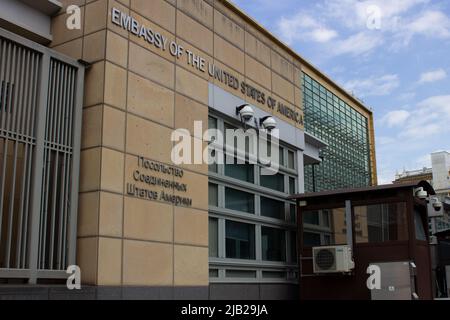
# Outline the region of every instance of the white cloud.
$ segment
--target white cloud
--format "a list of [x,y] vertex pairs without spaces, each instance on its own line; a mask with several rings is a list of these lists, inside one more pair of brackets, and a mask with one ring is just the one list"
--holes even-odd
[[447,76],[447,74],[445,70],[443,69],[436,69],[438,70],[427,71],[429,72],[422,73],[418,82],[420,84],[433,82],[445,79]]
[[415,98],[416,94],[415,92],[405,92],[397,96],[397,99],[400,101],[407,101],[412,99]]
[[370,52],[377,47],[383,43],[382,37],[378,34],[369,34],[365,32],[360,32],[342,40],[337,41],[333,46],[334,48],[331,52],[331,54],[339,55],[342,54],[349,54],[357,56],[357,55],[366,54]]
[[362,97],[371,96],[382,96],[390,94],[393,90],[400,86],[400,82],[397,74],[387,74],[379,77],[374,77],[362,79],[355,79],[348,82],[344,84],[344,87],[351,92],[353,92]]
[[[386,43],[389,43],[388,50],[397,50],[409,44],[412,38],[417,35],[433,38],[450,38],[450,18],[443,12],[435,9],[422,11],[417,15],[421,5],[427,4],[430,0],[325,0],[316,4],[313,11],[308,15],[303,12],[298,13],[290,18],[282,18],[278,24],[279,31],[283,38],[290,44],[297,40],[306,40],[329,44],[325,49],[332,55],[349,54],[355,56],[371,53],[375,49]],[[376,7],[379,11],[379,29],[369,28],[370,23],[374,18],[373,12],[367,9]],[[341,35],[346,33],[346,37],[339,37],[337,29]]]
[[441,11],[426,11],[418,17],[412,21],[406,24],[405,29],[409,37],[415,34],[420,34],[431,37],[436,38],[450,38],[450,18]]
[[421,140],[426,141],[429,139],[439,138],[449,133],[450,131],[450,95],[443,95],[441,96],[436,96],[430,97],[418,103],[415,109],[411,111],[411,116],[406,122],[402,131],[399,135],[399,139],[414,139],[414,137],[420,137]]
[[403,125],[406,121],[411,115],[409,111],[403,110],[396,110],[394,111],[389,112],[382,118],[381,122],[389,127],[399,126]]
[[349,28],[357,29],[366,28],[368,19],[370,19],[372,13],[368,12],[368,8],[374,6],[378,8],[381,14],[381,29],[386,31],[393,28],[397,25],[400,16],[406,13],[418,5],[427,3],[430,0],[361,0],[327,0],[323,6],[322,4],[322,9],[328,17],[335,19],[344,25]]
[[300,12],[290,18],[282,17],[278,23],[278,29],[281,36],[288,44],[292,44],[295,41],[303,41],[305,40],[323,43],[327,42],[338,36],[338,33],[334,30],[325,26],[312,17],[302,12]]

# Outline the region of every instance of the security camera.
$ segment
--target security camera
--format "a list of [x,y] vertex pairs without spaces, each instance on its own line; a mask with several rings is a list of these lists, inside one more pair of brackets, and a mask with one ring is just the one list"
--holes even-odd
[[263,128],[268,130],[269,132],[277,127],[277,123],[275,119],[271,116],[267,116],[260,119],[260,124]]
[[247,103],[236,108],[236,114],[239,115],[242,121],[246,122],[253,118],[254,114],[254,112],[253,108],[249,105]]
[[436,211],[440,211],[442,207],[442,202],[437,199],[433,202],[433,207],[435,210]]
[[422,188],[424,187],[419,187],[421,188],[418,188],[414,190],[415,196],[419,198],[420,199],[426,199],[428,195],[428,193]]

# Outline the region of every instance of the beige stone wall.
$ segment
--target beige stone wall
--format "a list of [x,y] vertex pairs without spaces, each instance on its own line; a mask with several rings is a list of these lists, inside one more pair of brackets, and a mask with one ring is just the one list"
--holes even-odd
[[[193,136],[193,120],[201,120],[207,125],[208,107],[208,82],[214,83],[226,90],[243,98],[245,95],[187,64],[184,59],[178,59],[130,33],[111,22],[111,11],[114,7],[130,15],[146,26],[210,61],[217,66],[287,105],[300,109],[301,101],[299,73],[299,68],[294,66],[292,58],[281,49],[218,1],[181,0],[177,1],[153,0],[88,0],[75,2],[82,8],[82,30],[69,31],[65,27],[67,15],[63,12],[53,20],[53,48],[75,58],[85,60],[93,65],[87,70],[83,122],[80,185],[78,243],[78,263],[82,269],[83,282],[98,285],[208,285],[208,201],[207,196],[208,174],[206,165],[185,165],[183,178],[177,180],[188,185],[187,193],[172,192],[192,199],[192,207],[176,206],[162,202],[139,199],[127,195],[127,184],[137,166],[138,155],[171,166],[170,152],[173,144],[169,138],[174,128],[187,128]],[[253,103],[271,113],[277,113],[266,105]],[[285,119],[300,128],[300,124],[289,119]],[[136,184],[144,189],[146,184]],[[74,0],[62,2],[74,4]]]
[[[114,24],[111,16],[113,7],[128,14],[147,27],[162,34],[170,41],[174,41],[239,79],[290,107],[302,116],[301,62],[280,44],[259,29],[255,23],[232,9],[227,3],[217,0],[62,0],[64,4],[78,4],[82,9],[82,30],[69,30],[65,28],[67,16],[63,11],[53,19],[53,48],[77,59],[82,59],[92,64],[86,72],[85,95],[83,115],[78,238],[78,263],[82,269],[83,283],[99,285],[177,285],[208,285],[208,170],[206,165],[186,165],[179,167],[184,170],[184,178],[161,176],[188,185],[186,193],[173,190],[171,194],[192,198],[192,207],[175,206],[166,202],[139,199],[127,194],[127,185],[136,168],[138,155],[171,166],[170,152],[173,145],[169,137],[174,128],[187,128],[193,136],[193,120],[202,120],[206,130],[208,111],[208,83],[213,83],[301,129],[304,125],[279,114],[276,110],[248,98],[239,90],[235,90],[186,63],[186,58],[179,59]],[[146,188],[145,184],[136,183],[137,187]]]

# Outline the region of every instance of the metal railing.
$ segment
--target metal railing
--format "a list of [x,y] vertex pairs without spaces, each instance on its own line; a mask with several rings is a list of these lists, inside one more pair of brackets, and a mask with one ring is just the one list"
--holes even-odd
[[75,262],[78,188],[81,123],[84,77],[84,66],[49,49],[0,28],[0,279],[11,278],[27,279],[29,283],[36,283],[38,279],[66,278],[65,269]]

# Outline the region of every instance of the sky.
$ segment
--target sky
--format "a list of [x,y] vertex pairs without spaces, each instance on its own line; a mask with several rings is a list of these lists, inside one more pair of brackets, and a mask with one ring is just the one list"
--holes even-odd
[[232,0],[239,7],[311,63],[348,91],[364,102],[374,113],[376,149],[379,184],[392,183],[397,172],[431,167],[430,153],[438,151],[450,151],[450,1],[440,0],[251,0]]

